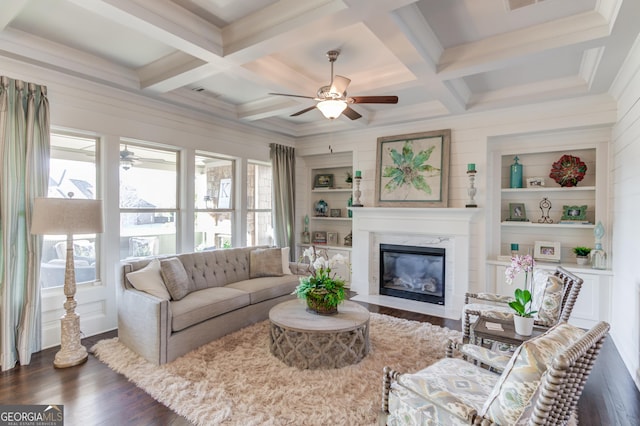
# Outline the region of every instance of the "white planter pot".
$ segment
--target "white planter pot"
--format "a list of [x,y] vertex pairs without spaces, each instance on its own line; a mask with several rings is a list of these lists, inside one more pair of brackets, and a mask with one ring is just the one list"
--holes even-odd
[[589,258],[585,256],[577,256],[576,259],[578,265],[584,265],[588,264]]
[[533,317],[529,318],[516,315],[514,315],[514,324],[516,333],[523,336],[530,336],[533,331],[534,321]]

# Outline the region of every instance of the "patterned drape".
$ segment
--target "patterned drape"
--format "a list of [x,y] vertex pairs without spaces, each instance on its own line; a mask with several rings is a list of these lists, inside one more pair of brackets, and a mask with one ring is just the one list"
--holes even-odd
[[293,249],[295,242],[294,230],[295,184],[295,148],[276,144],[270,144],[270,157],[272,162],[274,203],[273,204],[273,222],[275,241],[276,245],[280,247],[293,247],[290,251],[290,260],[293,260],[295,256],[295,250]]
[[0,286],[1,290],[0,313],[1,369],[6,370],[14,367],[18,361],[23,365],[30,364],[31,354],[41,349],[39,268],[43,237],[29,234],[34,197],[47,196],[50,149],[50,128],[49,107],[45,86],[29,83],[0,76]]

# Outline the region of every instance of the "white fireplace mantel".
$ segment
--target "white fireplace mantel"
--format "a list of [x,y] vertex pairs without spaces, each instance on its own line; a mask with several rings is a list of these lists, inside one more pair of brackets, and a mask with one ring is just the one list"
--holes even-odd
[[[352,299],[447,318],[459,319],[469,279],[470,238],[471,226],[474,217],[478,212],[479,208],[425,208],[362,207],[351,209],[353,213],[352,283],[350,289],[358,294]],[[446,248],[445,283],[445,306],[387,296],[379,294],[379,244],[399,244]]]

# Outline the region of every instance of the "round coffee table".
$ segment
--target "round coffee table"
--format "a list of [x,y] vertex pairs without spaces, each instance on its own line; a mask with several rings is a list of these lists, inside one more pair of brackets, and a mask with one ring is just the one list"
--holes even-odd
[[287,365],[301,369],[325,369],[338,368],[358,363],[368,354],[370,346],[369,341],[369,320],[370,316],[368,310],[356,303],[348,301],[342,302],[338,307],[338,314],[327,316],[320,315],[306,311],[306,302],[302,300],[291,300],[277,305],[270,310],[269,317],[271,323],[270,332],[270,347],[271,353]]

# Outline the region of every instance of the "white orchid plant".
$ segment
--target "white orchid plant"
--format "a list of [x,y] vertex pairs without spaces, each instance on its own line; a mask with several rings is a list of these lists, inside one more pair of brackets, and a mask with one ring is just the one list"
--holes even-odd
[[309,259],[311,269],[313,269],[311,275],[300,279],[300,283],[294,291],[298,298],[305,299],[312,293],[316,296],[321,293],[325,303],[329,306],[335,307],[345,299],[345,282],[334,273],[332,275],[332,269],[341,264],[346,264],[346,258],[338,253],[329,259],[326,250],[317,250],[313,245],[304,251],[302,255],[302,260]]
[[519,316],[529,318],[538,312],[531,309],[532,299],[531,292],[527,289],[529,274],[533,272],[535,262],[531,255],[517,255],[512,257],[511,265],[505,269],[505,276],[507,284],[512,285],[515,278],[520,272],[525,272],[525,289],[516,289],[514,293],[515,300],[509,303],[509,305]]

